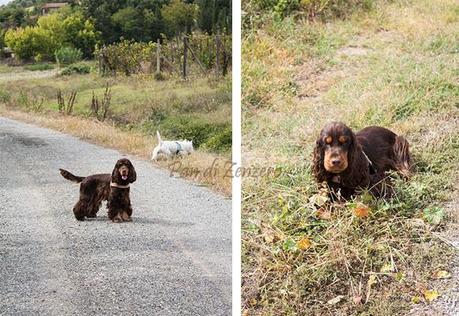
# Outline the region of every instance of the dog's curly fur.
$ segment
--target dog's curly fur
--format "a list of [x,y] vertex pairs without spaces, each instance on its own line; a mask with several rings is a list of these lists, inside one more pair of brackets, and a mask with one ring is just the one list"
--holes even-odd
[[323,128],[316,142],[313,154],[313,174],[319,183],[326,182],[333,192],[340,192],[341,196],[348,199],[361,189],[368,188],[374,195],[381,196],[391,193],[384,187],[385,172],[391,170],[397,171],[405,178],[409,177],[410,169],[410,160],[409,145],[405,138],[397,135],[386,128],[375,126],[367,127],[356,133],[344,124],[340,122],[331,122]]
[[129,184],[135,182],[137,177],[136,172],[131,162],[125,158],[118,160],[111,174],[97,174],[84,177],[76,176],[65,170],[59,169],[62,176],[66,179],[80,184],[80,196],[78,201],[74,206],[73,211],[76,219],[82,221],[86,217],[91,218],[95,217],[101,205],[102,201],[107,201],[108,216],[113,222],[131,221],[132,212],[132,208],[130,200],[130,193]]

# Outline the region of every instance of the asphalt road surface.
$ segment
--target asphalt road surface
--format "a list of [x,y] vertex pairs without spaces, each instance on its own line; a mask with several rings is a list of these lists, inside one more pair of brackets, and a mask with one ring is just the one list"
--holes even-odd
[[[166,171],[157,169],[149,162],[91,144],[67,135],[0,117],[0,315],[231,315],[231,201],[203,188],[178,178],[171,178]],[[110,173],[119,157],[129,157],[137,170],[137,181],[131,186],[131,200],[133,207],[133,223],[115,224],[108,220],[105,205],[101,207],[97,218],[78,223],[71,210],[78,198],[79,185],[62,178],[57,168],[64,168],[75,174],[84,176],[96,173]]]

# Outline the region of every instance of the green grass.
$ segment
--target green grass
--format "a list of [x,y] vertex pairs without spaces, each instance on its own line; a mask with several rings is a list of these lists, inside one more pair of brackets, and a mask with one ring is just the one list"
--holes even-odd
[[26,65],[23,67],[23,69],[31,71],[39,71],[50,70],[55,68],[55,65],[50,63],[38,63],[34,64]]
[[[453,251],[435,237],[435,232],[443,229],[448,211],[444,205],[452,194],[458,174],[455,162],[459,149],[459,123],[458,50],[459,5],[451,0],[437,1],[375,1],[373,10],[348,15],[344,20],[335,19],[328,23],[316,22],[290,17],[280,21],[259,18],[259,29],[246,29],[243,47],[243,156],[245,166],[275,167],[282,170],[277,178],[244,178],[242,215],[243,307],[251,314],[294,314],[301,310],[303,314],[338,315],[401,315],[412,307],[411,298],[422,295],[422,288],[430,288],[432,271],[445,268]],[[320,190],[311,175],[310,164],[314,143],[320,129],[331,120],[343,121],[355,129],[370,125],[382,125],[406,136],[410,143],[415,165],[414,177],[407,182],[397,180],[395,184],[396,196],[390,200],[375,200],[363,195],[348,203],[327,205],[326,219],[316,202],[321,200]],[[367,218],[356,217],[356,210],[362,208],[370,210]],[[311,241],[311,246],[303,250],[299,248],[301,239]],[[339,295],[345,296],[339,303],[332,305],[326,303]]]
[[[73,110],[73,114],[87,117],[91,116],[90,106],[93,96],[102,99],[107,83],[111,90],[111,104],[108,114],[109,121],[113,122],[121,129],[141,132],[147,135],[156,135],[156,130],[160,130],[165,139],[180,139],[185,138],[194,140],[196,146],[211,152],[229,154],[231,138],[228,139],[228,131],[231,127],[231,86],[229,81],[216,81],[210,78],[197,78],[187,81],[172,78],[168,80],[156,81],[151,76],[139,75],[129,77],[103,78],[94,73],[84,75],[76,74],[68,76],[60,76],[56,78],[34,79],[0,83],[0,100],[12,107],[18,107],[28,111],[44,112],[48,110],[58,111],[57,92],[61,90],[66,102],[72,91],[76,91],[77,95]],[[91,63],[83,65],[90,67]]]

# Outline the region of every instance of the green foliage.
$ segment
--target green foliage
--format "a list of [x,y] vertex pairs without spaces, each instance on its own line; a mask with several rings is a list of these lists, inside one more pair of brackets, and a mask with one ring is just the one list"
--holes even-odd
[[91,54],[98,39],[98,34],[95,30],[92,22],[88,20],[84,21],[83,17],[79,12],[66,16],[59,13],[40,17],[36,26],[28,26],[24,28],[11,29],[6,32],[5,37],[5,43],[17,54],[20,59],[27,60],[34,58],[37,60],[50,59],[52,58],[56,50],[67,46],[76,48],[80,50],[87,56]]
[[64,65],[69,65],[81,60],[83,55],[81,51],[81,50],[75,48],[69,47],[63,47],[57,50],[56,49],[55,55],[56,61],[61,68]]
[[50,57],[58,46],[52,33],[39,27],[24,27],[26,28],[9,29],[5,35],[5,42],[15,53],[21,60],[30,60],[36,56],[38,57],[43,56]]
[[66,67],[60,72],[60,75],[64,76],[68,76],[74,74],[86,74],[90,73],[91,68],[88,65],[80,63],[76,63],[78,64],[73,64]]
[[210,151],[217,152],[228,152],[231,150],[232,144],[232,130],[229,126],[223,129],[220,129],[204,143],[203,148],[204,148]]
[[37,64],[33,64],[24,66],[25,71],[26,70],[33,71],[39,71],[50,70],[55,68],[53,64],[47,63],[35,63]]
[[128,40],[122,40],[121,42],[113,44],[96,49],[95,55],[100,63],[99,67],[102,67],[104,73],[110,73],[115,75],[120,72],[128,76],[129,75],[140,71],[142,62],[151,60],[152,53],[156,43],[147,43],[135,42]]
[[[205,144],[217,135],[225,133],[230,128],[229,124],[216,124],[188,115],[180,115],[178,116],[172,116],[167,118],[159,124],[161,130],[167,131],[166,135],[172,139],[185,139],[192,140],[195,147],[198,148]],[[222,137],[223,142],[219,143],[213,141],[213,149],[221,150],[226,145],[224,142],[226,137]]]
[[368,10],[372,8],[374,0],[249,0],[244,5],[244,9],[249,12],[248,16],[253,16],[257,13],[274,13],[275,16],[279,18],[283,18],[294,12],[301,16],[305,16],[311,19],[318,18],[334,18],[336,17],[341,18],[346,16],[356,10]]
[[446,215],[445,211],[442,208],[438,207],[428,207],[423,210],[423,218],[429,223],[433,225],[438,225],[445,219]]
[[190,33],[197,16],[198,12],[198,8],[196,4],[190,3],[186,3],[181,0],[173,0],[168,4],[161,9],[161,13],[166,24],[168,30],[167,34],[176,35],[183,33]]

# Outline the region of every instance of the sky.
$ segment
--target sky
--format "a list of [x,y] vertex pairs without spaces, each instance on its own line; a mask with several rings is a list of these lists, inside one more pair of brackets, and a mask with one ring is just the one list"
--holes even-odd
[[8,3],[12,1],[13,0],[0,0],[0,5],[3,5]]

